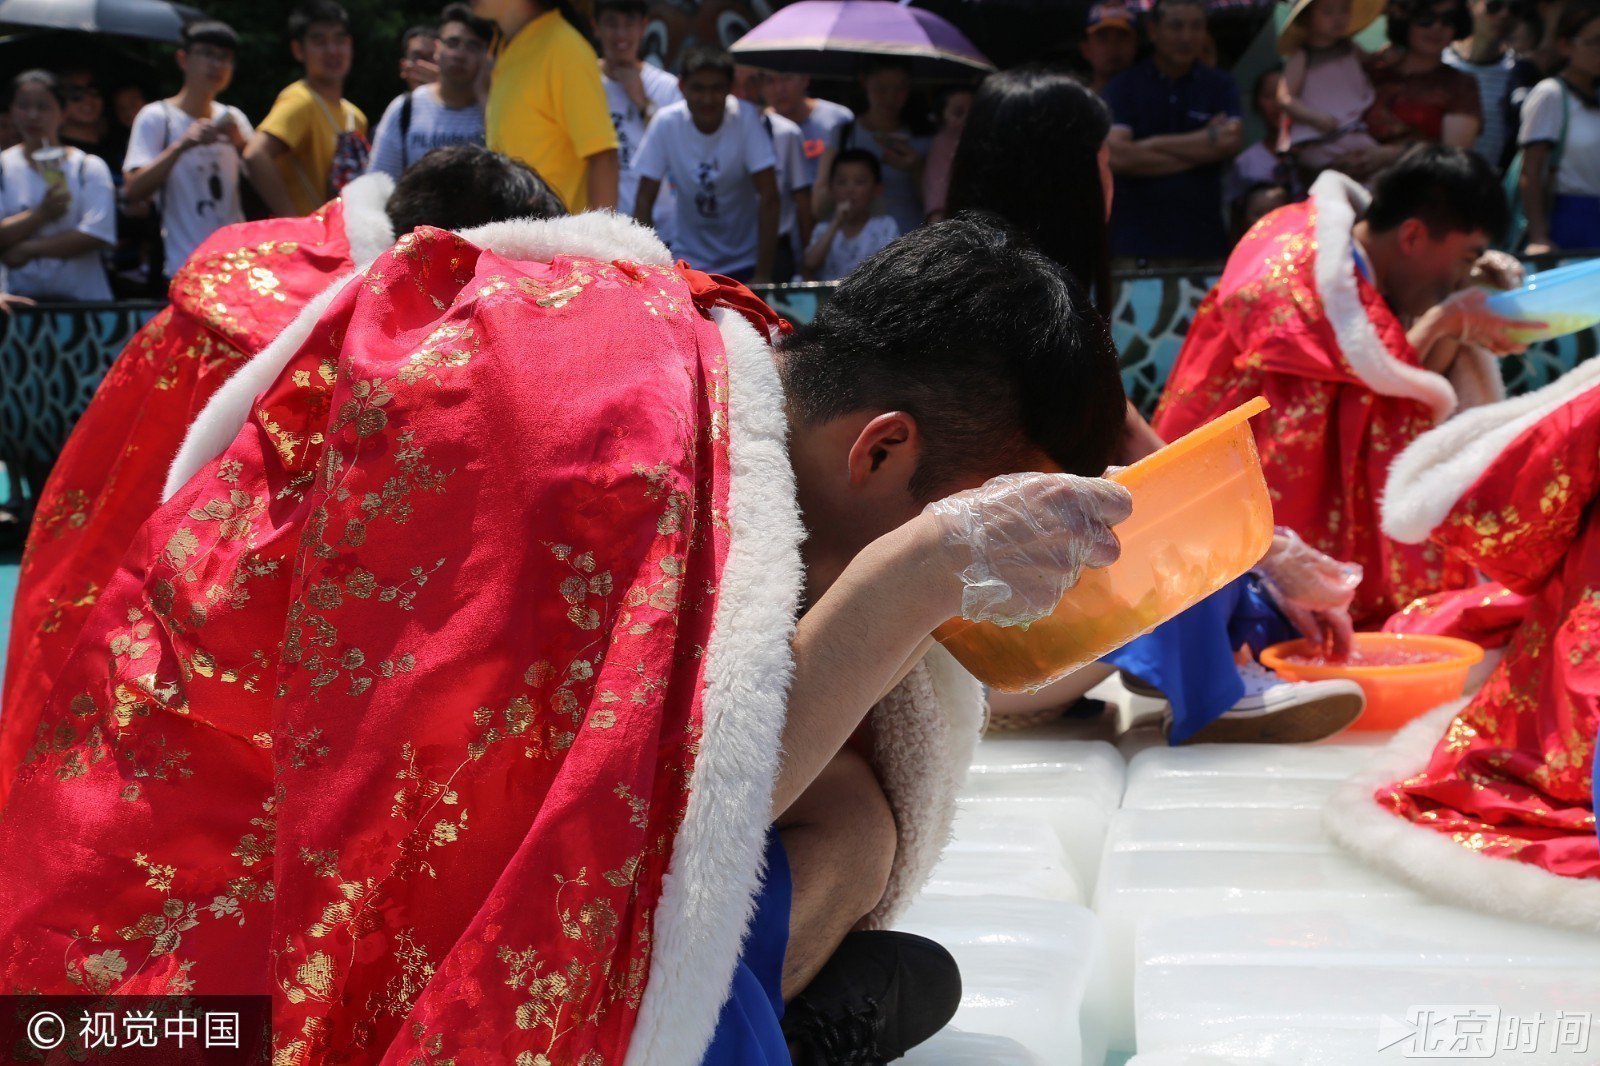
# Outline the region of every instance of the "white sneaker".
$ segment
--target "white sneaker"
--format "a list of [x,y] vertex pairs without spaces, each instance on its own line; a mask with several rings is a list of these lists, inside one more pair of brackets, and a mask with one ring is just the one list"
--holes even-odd
[[[1359,717],[1366,705],[1364,692],[1356,682],[1346,679],[1304,682],[1288,682],[1257,662],[1237,666],[1246,691],[1231,709],[1181,743],[1307,743],[1327,739],[1348,729]],[[1123,684],[1142,695],[1155,692],[1145,685],[1131,686],[1125,674]],[[1163,718],[1163,732],[1170,730],[1170,712]]]

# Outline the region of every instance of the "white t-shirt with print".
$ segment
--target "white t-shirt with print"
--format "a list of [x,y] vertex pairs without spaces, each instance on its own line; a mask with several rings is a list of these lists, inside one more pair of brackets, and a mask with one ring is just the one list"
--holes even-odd
[[[229,138],[220,138],[211,144],[190,149],[178,157],[169,173],[160,196],[166,275],[174,274],[204,240],[221,227],[243,221],[239,184],[241,169],[241,155]],[[149,166],[167,147],[180,141],[195,119],[167,99],[143,106],[134,121],[123,165],[124,172]],[[212,102],[212,121],[227,113],[247,141],[254,129],[242,111],[235,107]]]
[[[646,119],[631,99],[622,83],[601,73],[612,121],[618,137],[619,182],[618,187],[618,213],[631,216],[635,205],[639,180],[635,161],[647,127]],[[677,79],[659,67],[646,62],[641,69],[641,80],[647,97],[656,112],[683,99]],[[671,228],[676,209],[675,196],[670,183],[665,183],[659,191],[653,213],[654,226],[664,243],[671,244]]]
[[1529,94],[1521,111],[1520,145],[1544,142],[1553,145],[1561,141],[1563,118],[1563,95],[1565,99],[1567,130],[1554,185],[1555,194],[1587,197],[1600,196],[1600,108],[1587,107],[1565,87],[1558,77],[1543,79]]
[[[894,241],[900,234],[899,228],[893,217],[885,213],[870,217],[855,237],[848,236],[841,230],[835,234],[816,281],[837,281],[850,274],[863,262]],[[820,242],[826,234],[826,227],[819,226],[812,246]]]
[[755,266],[758,248],[759,197],[752,179],[755,174],[774,168],[776,160],[772,142],[754,108],[745,108],[729,96],[723,122],[713,134],[704,134],[695,126],[686,102],[678,102],[656,113],[650,123],[634,163],[640,175],[655,180],[670,179],[676,187],[677,201],[673,251],[695,268],[706,272],[733,274],[750,271]]
[[[68,147],[63,168],[71,201],[64,215],[35,231],[34,239],[75,231],[94,236],[109,245],[116,241],[116,198],[110,169],[101,158]],[[6,271],[4,291],[43,300],[99,301],[113,298],[98,249],[70,258],[40,258]],[[8,217],[31,209],[43,201],[48,187],[44,178],[29,164],[23,143],[0,152],[0,217]]]

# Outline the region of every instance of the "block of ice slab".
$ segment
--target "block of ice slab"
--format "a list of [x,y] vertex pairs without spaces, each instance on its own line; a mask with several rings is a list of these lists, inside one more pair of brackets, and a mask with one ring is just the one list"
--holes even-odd
[[1104,742],[1062,741],[1021,733],[986,737],[978,746],[960,804],[966,809],[989,817],[1043,820],[1055,829],[1080,886],[1093,885],[1110,815],[1116,809],[1122,793],[1125,764],[1114,746]]
[[1418,899],[1414,892],[1348,856],[1329,840],[1320,825],[1320,807],[1335,785],[1370,754],[1362,749],[1333,747],[1290,748],[1212,747],[1146,751],[1133,759],[1124,808],[1112,819],[1094,900],[1105,927],[1113,1001],[1111,1046],[1131,1050],[1134,1046],[1132,953],[1136,934],[1151,921],[1238,911],[1355,910],[1380,902]]
[[924,891],[944,896],[993,894],[999,890],[1011,895],[1086,904],[1089,886],[1080,883],[1051,824],[1041,819],[1016,817],[1010,818],[959,809],[954,824],[954,834]]
[[1412,900],[1372,900],[1356,909],[1221,913],[1150,919],[1140,925],[1135,948],[1138,1043],[1143,1052],[1182,1051],[1227,1055],[1253,1061],[1289,1061],[1313,1066],[1414,1061],[1448,1027],[1452,1040],[1492,1029],[1489,1045],[1463,1044],[1459,1058],[1497,1062],[1594,1063],[1600,1054],[1600,937],[1479,914],[1443,904]]
[[1055,1060],[1043,1058],[1011,1038],[997,1035],[968,1033],[953,1027],[948,1027],[924,1044],[914,1049],[900,1060],[910,1066],[1047,1066]]
[[952,953],[962,970],[963,997],[952,1026],[963,1035],[950,1055],[985,1046],[1012,1056],[993,1059],[927,1058],[949,1044],[948,1038],[921,1050],[925,1054],[906,1060],[920,1063],[986,1061],[1047,1064],[1051,1066],[1100,1066],[1105,1052],[1104,947],[1097,917],[1085,908],[1057,902],[996,895],[947,897],[924,894],[912,906],[898,927],[935,939]]

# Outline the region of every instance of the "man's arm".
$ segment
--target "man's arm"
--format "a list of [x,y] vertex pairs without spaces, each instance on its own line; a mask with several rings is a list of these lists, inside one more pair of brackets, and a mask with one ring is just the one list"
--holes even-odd
[[1192,164],[1166,150],[1151,146],[1147,140],[1135,141],[1127,127],[1114,127],[1107,139],[1110,155],[1110,164],[1113,174],[1136,177],[1162,176],[1181,173],[1192,168]]
[[775,168],[769,167],[751,176],[759,197],[757,258],[752,284],[771,284],[775,256],[780,209]]
[[634,219],[642,225],[649,227],[653,225],[653,214],[660,187],[660,179],[641,176],[637,189],[635,201]]
[[1549,142],[1530,143],[1523,147],[1523,167],[1520,183],[1520,190],[1527,228],[1527,254],[1532,255],[1547,254],[1553,247],[1550,240],[1548,213],[1548,169],[1552,146]]
[[146,164],[124,170],[124,195],[129,202],[146,201],[160,192],[178,159],[191,148],[212,143],[223,135],[211,121],[194,120],[179,139],[168,146]]
[[278,217],[293,217],[299,213],[289,193],[275,161],[290,150],[289,146],[274,135],[257,129],[242,154],[249,179],[269,209]]
[[872,543],[847,566],[839,578],[799,621],[793,643],[795,669],[781,744],[782,757],[772,799],[773,818],[787,810],[846,741],[932,630],[961,611],[961,591],[953,569],[929,543],[927,524],[913,521]]
[[615,147],[597,152],[587,157],[587,173],[588,205],[590,209],[615,209],[618,202],[619,170],[619,153]]

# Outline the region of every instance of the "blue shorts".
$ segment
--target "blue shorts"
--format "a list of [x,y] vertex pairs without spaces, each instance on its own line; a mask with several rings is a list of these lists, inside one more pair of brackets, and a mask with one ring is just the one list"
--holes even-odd
[[792,885],[787,858],[775,829],[767,830],[765,874],[755,902],[756,909],[711,1043],[701,1063],[705,1066],[786,1066],[792,1061],[779,1023],[784,1011],[781,982],[788,939]]

